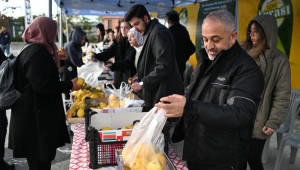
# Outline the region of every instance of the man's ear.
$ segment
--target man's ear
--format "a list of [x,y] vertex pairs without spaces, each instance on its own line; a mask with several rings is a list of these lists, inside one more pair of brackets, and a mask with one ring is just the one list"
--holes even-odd
[[235,32],[232,32],[231,37],[231,44],[233,45],[237,39],[237,31],[233,31]]
[[144,21],[148,24],[150,21],[149,17],[146,15],[142,18],[144,18]]

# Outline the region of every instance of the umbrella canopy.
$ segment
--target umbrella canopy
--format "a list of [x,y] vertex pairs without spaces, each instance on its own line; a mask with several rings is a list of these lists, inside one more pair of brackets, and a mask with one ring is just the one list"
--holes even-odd
[[175,7],[184,5],[193,4],[199,2],[208,1],[206,0],[55,0],[58,6],[60,6],[65,14],[70,15],[88,15],[111,16],[124,16],[127,11],[128,11],[130,7],[136,4],[142,4],[146,7],[149,12],[165,13]]

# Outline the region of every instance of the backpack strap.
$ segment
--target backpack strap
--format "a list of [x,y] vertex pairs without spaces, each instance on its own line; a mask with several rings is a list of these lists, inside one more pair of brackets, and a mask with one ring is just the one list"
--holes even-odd
[[[17,58],[26,48],[36,44],[38,43],[28,43],[22,47],[18,53]],[[23,88],[21,92],[24,92],[26,88],[31,84],[27,83],[27,85]]]
[[18,57],[23,51],[23,50],[27,49],[26,48],[35,44],[38,44],[36,43],[28,43],[22,47],[19,51],[17,55]]

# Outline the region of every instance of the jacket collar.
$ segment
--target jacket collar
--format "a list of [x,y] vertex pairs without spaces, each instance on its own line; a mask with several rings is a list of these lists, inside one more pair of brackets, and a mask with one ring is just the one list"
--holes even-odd
[[157,19],[154,19],[150,20],[150,21],[148,25],[147,24],[146,30],[144,35],[146,35],[146,36],[151,33],[151,29],[152,30],[154,26],[158,21]]
[[[221,58],[220,60],[223,60],[228,59],[235,56],[234,54],[237,52],[237,49],[241,48],[238,42],[236,41],[232,47],[231,47],[227,50],[222,50],[216,57],[213,61],[214,62],[215,62]],[[207,53],[205,49],[204,48],[199,51],[201,56],[205,59],[210,60]]]

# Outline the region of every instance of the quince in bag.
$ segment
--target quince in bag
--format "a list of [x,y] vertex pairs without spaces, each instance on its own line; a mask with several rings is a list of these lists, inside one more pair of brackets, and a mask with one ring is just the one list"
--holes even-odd
[[164,126],[167,118],[163,115],[167,112],[164,110],[159,110],[155,115],[156,108],[153,108],[143,117],[139,123],[134,126],[131,136],[124,148],[122,152],[122,155],[125,165],[131,168],[131,170],[165,170],[167,166],[167,160],[164,154],[163,147],[164,149],[164,137],[161,132]]

